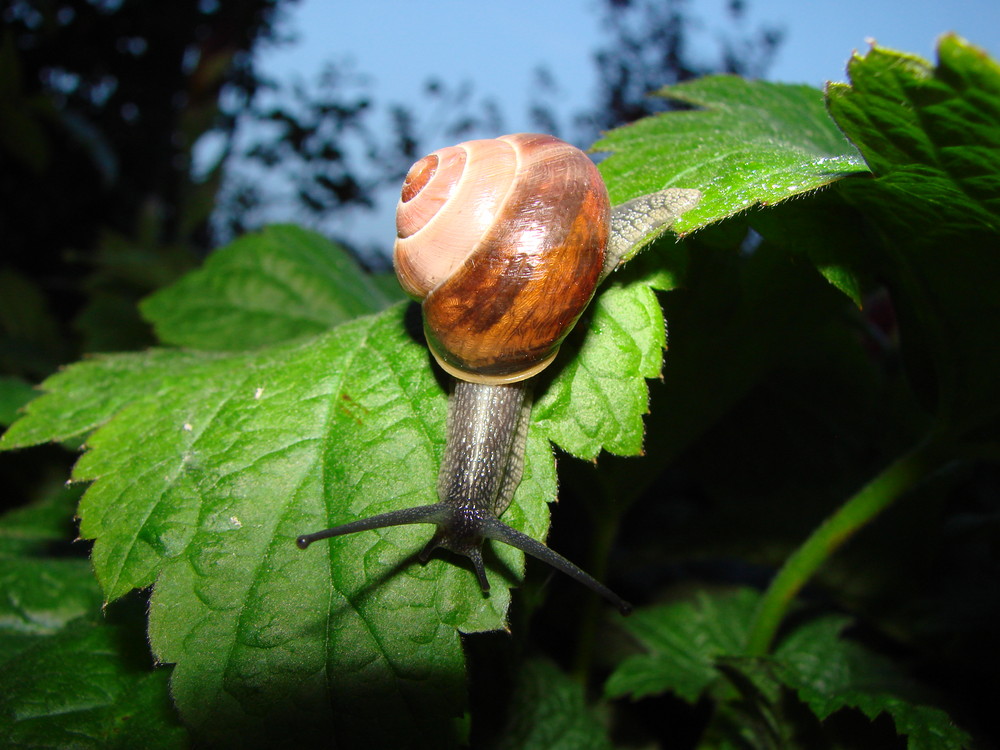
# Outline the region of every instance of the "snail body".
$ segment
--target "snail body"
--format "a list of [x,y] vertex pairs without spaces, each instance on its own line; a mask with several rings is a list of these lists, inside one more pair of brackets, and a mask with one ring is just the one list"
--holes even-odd
[[420,523],[436,524],[438,530],[419,556],[423,562],[439,546],[470,557],[483,592],[489,590],[480,548],[484,539],[499,540],[544,561],[583,583],[627,614],[631,606],[585,572],[543,544],[499,521],[520,482],[531,406],[531,378],[552,362],[561,344],[591,300],[597,286],[645,235],[671,222],[700,198],[698,191],[678,189],[642,196],[611,211],[607,191],[596,167],[583,152],[549,135],[518,134],[487,141],[472,141],[439,150],[415,163],[405,178],[398,207],[394,267],[406,293],[421,300],[427,341],[435,360],[455,379],[449,398],[446,449],[439,476],[437,503],[389,512],[297,538],[301,549],[321,539],[390,526]]

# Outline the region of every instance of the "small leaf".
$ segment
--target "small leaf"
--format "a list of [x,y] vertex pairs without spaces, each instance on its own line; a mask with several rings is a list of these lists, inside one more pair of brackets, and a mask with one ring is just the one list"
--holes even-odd
[[537,401],[534,416],[548,438],[573,455],[587,459],[594,459],[602,449],[620,455],[638,455],[642,450],[644,433],[642,419],[648,411],[648,388],[644,379],[659,377],[666,340],[662,309],[651,288],[641,283],[635,283],[629,288],[612,286],[593,303],[590,324],[579,352],[558,371],[558,375]]
[[180,748],[188,746],[187,736],[171,710],[167,687],[168,669],[152,670],[136,662],[124,644],[130,636],[142,643],[141,629],[91,620],[83,616],[53,635],[43,638],[5,663],[0,676],[0,745],[19,748],[34,747],[113,748]]
[[0,558],[0,590],[4,594],[0,601],[0,662],[6,661],[44,637],[54,634],[78,617],[97,611],[101,603],[101,594],[89,562],[85,560],[41,558]]
[[715,665],[717,657],[742,653],[749,630],[749,624],[759,598],[755,591],[741,590],[724,596],[700,595],[695,603],[685,602],[636,610],[624,626],[646,650],[645,654],[633,656],[625,660],[611,676],[606,685],[606,694],[610,697],[629,695],[635,699],[670,691],[693,704],[721,677]]
[[681,217],[673,229],[682,235],[760,204],[769,205],[818,188],[852,174],[862,174],[868,171],[858,151],[845,139],[824,109],[822,93],[811,87],[744,80],[733,76],[709,76],[662,89],[658,94],[702,109],[664,113],[611,131],[592,148],[612,154],[600,164],[614,203],[669,187],[700,189],[704,193],[699,204]]
[[[933,706],[923,691],[891,662],[845,638],[842,632],[850,618],[831,615],[808,621],[785,637],[771,658],[747,658],[743,656],[750,625],[760,598],[756,591],[742,590],[724,596],[701,594],[694,603],[686,602],[637,610],[625,626],[648,652],[626,659],[610,677],[604,691],[610,697],[629,695],[635,699],[671,691],[692,704],[710,691],[719,703],[719,715],[743,715],[736,728],[739,732],[764,730],[784,737],[791,729],[783,724],[780,683],[794,690],[821,721],[843,708],[859,708],[871,721],[884,712],[891,716],[899,733],[907,736],[910,750],[961,750],[970,738],[953,724],[945,712]],[[725,720],[712,731],[726,732]]]
[[510,709],[510,718],[497,743],[490,746],[499,750],[601,750],[612,746],[599,719],[588,707],[582,686],[547,661],[533,660],[521,665]]
[[169,344],[216,351],[242,351],[307,335],[315,335],[335,325],[385,307],[388,300],[363,271],[342,249],[315,233],[291,225],[278,225],[242,237],[210,256],[203,267],[145,300],[141,306],[144,316],[153,323],[160,340]]
[[909,750],[960,750],[968,745],[970,737],[953,724],[946,713],[923,700],[919,689],[901,674],[892,663],[843,637],[842,631],[850,620],[839,615],[814,620],[797,629],[784,640],[775,653],[782,678],[816,714],[822,720],[844,707],[859,708],[871,721],[884,712],[891,716],[899,733],[907,736]]
[[[150,637],[158,659],[177,664],[171,690],[185,719],[216,740],[231,730],[270,738],[315,737],[335,728],[345,743],[363,737],[390,744],[417,732],[434,734],[447,747],[452,716],[463,709],[464,666],[458,631],[503,628],[509,586],[524,570],[521,553],[499,545],[489,571],[494,591],[485,598],[470,571],[447,555],[420,567],[412,558],[429,537],[430,529],[414,527],[362,534],[298,551],[295,536],[358,515],[429,502],[434,496],[444,433],[445,398],[429,367],[427,351],[405,333],[402,304],[379,315],[356,320],[320,337],[245,353],[221,354],[162,351],[92,358],[51,378],[43,394],[7,438],[10,443],[94,429],[73,478],[92,482],[80,506],[82,535],[96,539],[92,562],[108,598],[156,583],[150,613]],[[524,478],[505,521],[535,537],[544,537],[548,519],[545,503],[555,497],[554,465],[548,444],[537,434],[530,436]],[[372,690],[387,696],[376,703],[368,699]],[[287,723],[266,720],[278,713]]]

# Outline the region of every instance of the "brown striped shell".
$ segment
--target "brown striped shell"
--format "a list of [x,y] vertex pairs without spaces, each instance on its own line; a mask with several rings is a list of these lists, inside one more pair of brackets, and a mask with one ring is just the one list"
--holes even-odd
[[561,343],[591,299],[603,266],[609,231],[610,206],[607,191],[596,167],[582,151],[550,135],[516,134],[495,139],[470,141],[434,152],[417,162],[406,175],[398,208],[394,264],[399,281],[408,294],[422,301],[425,329],[431,351],[446,371],[465,380],[489,383],[515,382],[535,375],[552,361]]

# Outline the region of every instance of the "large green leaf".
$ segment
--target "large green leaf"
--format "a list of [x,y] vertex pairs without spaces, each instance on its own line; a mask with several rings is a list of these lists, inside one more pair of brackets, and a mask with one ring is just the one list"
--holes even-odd
[[[524,571],[522,554],[499,544],[489,559],[493,593],[485,598],[465,564],[443,555],[420,567],[413,559],[431,530],[415,526],[361,534],[299,551],[293,539],[306,531],[395,508],[433,501],[444,437],[445,392],[430,366],[426,349],[406,321],[412,306],[398,305],[318,335],[240,352],[160,350],[94,358],[67,368],[42,384],[45,391],[2,439],[5,448],[87,435],[86,451],[74,469],[73,480],[92,482],[80,505],[81,535],[94,539],[94,567],[108,599],[155,584],[150,613],[150,636],[157,659],[176,664],[171,690],[186,719],[217,740],[236,729],[263,739],[336,731],[338,737],[421,744],[431,735],[447,746],[453,717],[463,709],[464,668],[458,632],[503,628],[510,587]],[[574,414],[550,415],[529,436],[524,478],[504,521],[538,538],[544,538],[556,485],[549,436],[576,450],[639,450],[646,407],[643,378],[658,371],[663,321],[645,282],[613,290],[614,302],[595,309],[593,335],[581,330],[583,368],[601,372],[603,379],[581,384],[569,343],[563,367],[548,386],[564,392],[571,377],[575,397],[598,403],[600,421],[620,426],[608,436],[573,442]],[[206,267],[199,283],[215,288],[218,300],[231,299],[225,280],[244,283],[224,265]],[[202,327],[186,339],[191,345],[229,347],[226,336]],[[607,360],[608,346],[595,346],[607,327],[633,346]],[[257,256],[286,252],[266,233],[241,240],[243,248],[260,239]],[[622,387],[640,396],[624,402],[607,395]],[[145,312],[154,316],[169,291]],[[279,257],[261,267],[286,267]]]
[[994,280],[1000,276],[1000,66],[981,51],[953,35],[941,38],[937,67],[914,56],[875,47],[865,55],[853,57],[848,66],[851,83],[831,85],[828,92],[829,109],[847,135],[856,143],[878,179],[849,181],[840,185],[847,197],[867,215],[883,238],[883,251],[874,269],[888,284],[900,321],[902,341],[910,378],[930,409],[955,430],[967,429],[996,419],[999,407],[994,392],[1000,375],[1000,350],[993,344],[1000,336],[1000,300]]
[[661,89],[659,95],[700,108],[690,111],[672,112],[644,119],[610,132],[593,147],[611,154],[600,166],[615,203],[669,187],[696,188],[703,192],[702,200],[673,226],[682,235],[758,204],[768,205],[814,190],[849,175],[868,172],[857,150],[844,138],[825,111],[821,91],[805,86],[749,81],[733,76],[711,76]]
[[[57,399],[71,391],[83,406],[89,400],[109,408],[74,471],[74,479],[93,481],[81,504],[81,534],[96,539],[92,560],[108,598],[157,582],[150,613],[150,636],[158,659],[177,663],[172,692],[186,719],[217,738],[240,727],[261,738],[314,733],[337,725],[341,738],[359,737],[369,730],[391,742],[415,728],[439,725],[461,708],[462,658],[457,630],[501,627],[508,594],[497,572],[493,597],[485,600],[467,571],[440,559],[421,569],[411,558],[427,532],[414,528],[365,535],[301,553],[294,545],[295,535],[356,514],[426,502],[433,497],[443,432],[444,398],[420,347],[404,333],[402,305],[381,315],[362,319],[320,337],[247,354],[197,355],[168,351],[93,359],[55,377]],[[510,522],[537,536],[545,533],[544,501]],[[539,473],[531,462],[524,489],[536,497],[555,494],[551,466],[546,473],[550,488],[540,493],[531,482]],[[117,380],[121,399],[107,400],[107,381]],[[517,573],[521,561],[508,552],[504,562]],[[36,403],[46,415],[46,395]],[[535,440],[529,462],[539,455]]]

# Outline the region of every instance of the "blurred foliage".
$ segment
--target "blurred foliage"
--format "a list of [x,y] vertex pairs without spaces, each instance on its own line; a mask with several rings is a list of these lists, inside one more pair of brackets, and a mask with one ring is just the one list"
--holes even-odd
[[279,8],[292,0],[256,0],[226,3],[197,0],[152,4],[135,0],[108,2],[101,0],[5,0],[0,11],[0,194],[4,299],[10,302],[0,312],[2,366],[7,373],[38,377],[81,351],[131,348],[153,340],[134,309],[137,300],[191,268],[212,245],[209,226],[222,165],[213,165],[196,180],[192,175],[192,148],[208,132],[232,140],[239,110],[252,100],[259,83],[251,54],[256,45],[273,42]]
[[765,75],[784,35],[778,27],[768,26],[749,32],[745,30],[747,3],[742,0],[727,0],[726,9],[735,31],[719,34],[717,59],[705,58],[704,51],[696,49],[691,40],[700,23],[689,0],[605,0],[605,26],[611,38],[608,44],[596,53],[595,60],[598,70],[599,89],[594,109],[580,118],[591,128],[588,140],[593,140],[601,132],[655,113],[677,108],[677,104],[648,95],[662,87],[714,73],[726,73],[754,79]]
[[778,26],[768,25],[752,30],[747,29],[748,4],[742,0],[730,0],[724,4],[728,22],[711,26],[712,43],[707,41],[704,33],[708,26],[698,14],[698,4],[689,0],[604,0],[599,4],[605,43],[593,53],[597,74],[597,89],[593,106],[565,118],[553,108],[551,101],[559,89],[559,82],[544,65],[538,68],[530,113],[535,127],[542,132],[550,132],[583,146],[593,143],[605,131],[656,113],[684,108],[682,103],[650,95],[660,88],[714,73],[727,73],[754,79],[765,75],[783,38],[783,32]]

